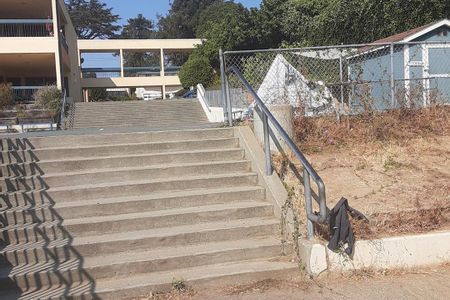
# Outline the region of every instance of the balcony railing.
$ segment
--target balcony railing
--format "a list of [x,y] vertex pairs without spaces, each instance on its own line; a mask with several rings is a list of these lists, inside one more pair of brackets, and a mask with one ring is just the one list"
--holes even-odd
[[[82,68],[82,74],[83,78],[116,78],[121,77],[121,68]],[[161,67],[124,67],[124,77],[148,77],[161,76]],[[166,67],[164,71],[164,76],[177,76],[181,67],[176,67],[172,66],[170,67]]]
[[82,68],[82,77],[85,78],[114,78],[121,77],[121,72],[120,68]]
[[181,68],[180,66],[166,66],[165,69],[165,76],[178,76],[179,72]]
[[54,35],[53,20],[49,19],[0,19],[0,37],[50,37]]
[[35,101],[34,96],[37,91],[43,87],[44,86],[12,86],[13,94],[13,98],[15,103],[34,103]]
[[158,65],[158,67],[124,67],[124,76],[127,77],[148,77],[161,76],[161,69]]

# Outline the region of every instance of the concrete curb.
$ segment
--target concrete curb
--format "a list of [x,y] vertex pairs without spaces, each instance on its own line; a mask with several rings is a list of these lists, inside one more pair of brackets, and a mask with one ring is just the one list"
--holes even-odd
[[300,258],[304,264],[306,271],[311,275],[316,276],[327,270],[338,272],[342,272],[369,268],[378,269],[409,268],[420,267],[445,263],[450,261],[450,231],[414,235],[409,235],[392,237],[373,240],[356,241],[354,255],[352,258],[344,254],[336,253],[329,250],[324,244],[317,241],[310,241],[299,239],[299,254]]

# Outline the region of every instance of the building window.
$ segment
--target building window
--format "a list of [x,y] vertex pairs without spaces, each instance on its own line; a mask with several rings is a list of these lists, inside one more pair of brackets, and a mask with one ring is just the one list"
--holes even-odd
[[443,37],[444,37],[448,36],[448,32],[445,28],[444,30],[439,31],[438,36]]

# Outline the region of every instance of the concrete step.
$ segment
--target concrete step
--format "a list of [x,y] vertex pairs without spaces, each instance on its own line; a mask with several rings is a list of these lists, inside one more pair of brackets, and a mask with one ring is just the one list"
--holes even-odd
[[108,127],[127,126],[131,127],[136,126],[177,126],[181,128],[187,124],[197,124],[208,123],[206,116],[199,102],[195,101],[184,102],[182,101],[164,101],[161,103],[140,103],[136,102],[124,103],[103,103],[76,105],[74,123],[74,128],[104,128]]
[[127,181],[128,182],[85,185],[66,187],[51,188],[47,190],[34,190],[27,192],[16,192],[17,196],[16,199],[22,202],[47,203],[51,204],[57,202],[81,200],[88,200],[100,198],[104,198],[108,195],[114,197],[134,196],[169,191],[179,191],[206,188],[220,188],[227,187],[257,185],[257,175],[254,173],[231,173],[229,174],[191,176],[153,180]]
[[190,268],[180,269],[175,272],[171,271],[167,272],[158,272],[137,276],[112,280],[99,280],[96,284],[95,292],[97,296],[102,298],[121,297],[130,297],[142,295],[147,295],[153,291],[169,291],[172,287],[174,280],[180,280],[188,285],[198,285],[207,284],[213,282],[217,285],[234,284],[242,284],[248,282],[253,282],[275,277],[282,278],[284,276],[288,277],[298,271],[298,267],[296,263],[283,261],[276,261],[278,257],[273,258],[225,263]]
[[[160,228],[78,237],[71,236],[69,232],[59,232],[45,231],[42,225],[36,226],[34,232],[30,226],[27,238],[19,243],[12,241],[0,251],[0,255],[13,263],[20,264],[25,261],[47,261],[49,257],[75,258],[83,257],[83,259],[94,256],[117,253],[161,248],[193,245],[201,243],[220,242],[276,236],[280,233],[280,222],[272,217],[260,218],[250,218],[212,222]],[[54,235],[59,235],[55,239]],[[19,239],[14,235],[14,239]]]
[[124,144],[100,145],[77,147],[46,148],[42,149],[33,149],[13,151],[1,151],[2,164],[34,162],[39,161],[65,159],[83,158],[87,157],[116,156],[125,154],[147,154],[168,152],[192,150],[217,149],[221,149],[238,148],[238,138],[220,138],[218,139],[207,139],[165,142],[128,143]]
[[122,168],[128,167],[130,168],[154,165],[158,165],[164,162],[167,164],[188,163],[192,163],[210,161],[234,161],[244,159],[244,150],[238,148],[232,149],[211,149],[149,154],[142,154],[115,156],[93,157],[95,158],[77,158],[62,160],[44,161],[16,164],[5,164],[0,166],[4,177],[28,176],[49,174],[54,173],[77,172],[88,171],[94,169],[99,169]]
[[89,121],[83,124],[78,124],[71,127],[75,130],[92,129],[125,128],[164,128],[164,123],[167,128],[182,128],[186,126],[186,125],[199,127],[200,128],[211,128],[213,123],[199,122],[190,121],[176,122],[143,122],[145,121],[139,122],[127,122],[111,123],[113,122],[107,123],[93,123]]
[[85,269],[93,276],[98,279],[126,277],[145,273],[166,271],[205,265],[262,258],[281,256],[284,253],[290,253],[292,247],[290,244],[282,245],[279,238],[274,237],[260,238],[199,244],[176,247],[170,247],[144,251],[133,252],[132,255],[124,255],[124,253],[119,253],[97,257],[90,257],[85,260],[84,265]]
[[[38,299],[45,298],[56,299],[66,298],[70,294],[72,299],[90,299],[94,298],[109,299],[120,299],[138,297],[148,295],[155,292],[169,291],[172,287],[174,279],[180,280],[189,286],[201,286],[212,283],[216,286],[232,284],[242,284],[274,278],[288,278],[298,272],[298,267],[296,263],[282,260],[280,262],[278,257],[216,264],[197,267],[181,269],[175,273],[171,271],[157,272],[129,277],[110,280],[99,280],[94,283],[84,276],[84,282],[76,282],[72,279],[68,282],[57,281],[51,287],[35,290],[31,289],[23,294],[21,299]],[[1,298],[6,300],[13,299],[17,299],[20,294],[18,291],[0,294]]]
[[[82,130],[109,129],[118,128],[116,129],[135,128],[163,128],[161,124],[157,123],[146,123],[141,122],[137,123],[129,123],[123,124],[125,123],[115,124],[93,124],[89,123],[85,125],[79,126],[72,126],[72,130]],[[210,125],[213,123],[201,123],[187,122],[191,126],[195,126],[199,128],[210,128],[215,126]],[[182,128],[186,125],[186,121],[185,123],[173,123],[165,125],[169,128]]]
[[[227,128],[216,128],[212,129],[197,129],[181,130],[159,131],[120,133],[86,134],[72,134],[68,132],[64,135],[51,136],[47,137],[13,138],[2,138],[2,150],[25,150],[30,149],[63,148],[106,145],[145,143],[166,142],[211,139],[230,138],[234,138],[233,129]],[[158,128],[168,128],[166,124]]]
[[4,178],[4,192],[27,191],[79,185],[113,183],[127,181],[136,181],[148,178],[155,179],[161,179],[179,176],[191,176],[199,174],[208,175],[214,175],[232,173],[249,172],[251,168],[250,162],[245,160],[234,161],[195,163],[190,163],[170,165],[159,165],[147,167],[97,169],[78,172],[56,173],[53,174],[22,177],[18,177]]
[[124,107],[133,107],[137,106],[152,107],[168,107],[173,106],[178,107],[181,105],[192,107],[194,105],[200,105],[198,99],[170,99],[166,100],[146,101],[137,100],[137,101],[116,102],[112,101],[106,102],[78,102],[75,104],[78,109],[83,107],[91,109],[93,107],[115,107],[119,108]]
[[75,219],[67,219],[43,220],[35,219],[32,223],[22,224],[10,224],[2,229],[0,231],[10,241],[22,242],[31,235],[37,235],[35,231],[46,232],[46,238],[54,239],[59,236],[64,237],[67,233],[74,237],[123,232],[157,228],[192,224],[196,222],[207,222],[248,218],[265,217],[273,216],[273,205],[267,202],[257,202],[244,199],[241,203],[211,205],[178,209],[122,214],[107,216],[86,217]]
[[208,243],[178,247],[172,247],[150,250],[110,254],[90,257],[81,261],[81,257],[70,257],[58,260],[58,265],[51,259],[37,263],[31,271],[27,270],[25,264],[14,266],[9,269],[1,269],[0,274],[0,283],[6,283],[10,277],[14,277],[19,287],[33,287],[41,284],[45,286],[58,281],[59,277],[77,279],[82,277],[83,271],[96,280],[120,278],[165,271],[215,264],[275,257],[290,252],[291,245],[282,245],[278,238],[265,238],[240,240],[223,242]]
[[67,201],[52,203],[22,202],[21,204],[15,194],[8,195],[9,197],[3,202],[6,209],[0,213],[0,218],[4,219],[6,224],[18,224],[30,222],[32,220],[53,220],[63,218],[72,218],[115,215],[117,212],[124,213],[133,213],[143,211],[149,211],[191,207],[227,203],[231,203],[245,199],[252,199],[256,201],[265,199],[265,191],[262,187],[256,186],[239,186],[237,187],[206,189],[201,189],[185,191],[166,191],[159,193],[154,193],[134,196],[98,198],[90,200],[77,199],[73,201]]
[[152,124],[158,124],[183,123],[187,122],[202,123],[207,123],[207,120],[200,119],[192,117],[192,118],[185,117],[173,115],[169,117],[159,116],[159,118],[156,118],[150,114],[148,115],[143,115],[139,117],[134,117],[131,113],[129,116],[125,115],[121,115],[121,119],[114,118],[115,113],[110,113],[111,117],[107,118],[95,119],[94,116],[85,118],[77,121],[75,125],[84,124],[131,124],[145,123]]

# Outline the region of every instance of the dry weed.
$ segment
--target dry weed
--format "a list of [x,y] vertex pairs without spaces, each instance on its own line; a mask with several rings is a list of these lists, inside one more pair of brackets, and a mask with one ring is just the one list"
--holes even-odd
[[263,293],[269,290],[274,289],[296,289],[307,290],[311,283],[306,280],[289,280],[269,279],[253,282],[252,283],[233,286],[230,286],[224,289],[224,293],[228,295],[242,295],[248,293],[252,293],[256,292]]
[[385,112],[376,112],[354,116],[345,117],[338,123],[334,117],[309,118],[301,117],[297,118],[294,123],[295,129],[295,138],[303,152],[307,153],[315,153],[327,149],[337,149],[351,145],[363,145],[369,142],[374,143],[383,143],[391,141],[401,144],[413,138],[433,136],[441,136],[450,134],[450,107],[446,106],[435,106],[430,108],[420,109],[408,109],[404,108]]
[[187,288],[182,291],[180,291],[173,289],[169,292],[152,293],[149,295],[141,297],[133,298],[131,299],[136,300],[184,300],[193,299],[197,294],[197,292],[191,288]]

